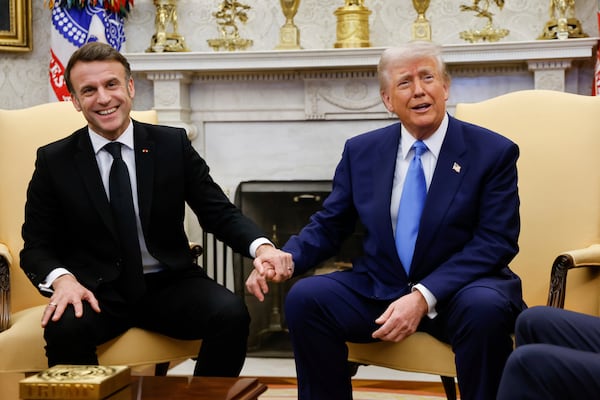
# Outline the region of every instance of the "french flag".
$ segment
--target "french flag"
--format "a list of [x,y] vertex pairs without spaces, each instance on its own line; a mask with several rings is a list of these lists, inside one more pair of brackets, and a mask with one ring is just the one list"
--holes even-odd
[[64,77],[64,70],[72,53],[87,42],[99,41],[109,44],[120,52],[125,43],[124,18],[123,13],[111,11],[104,2],[109,0],[86,1],[74,2],[70,0],[55,0],[51,9],[51,20],[52,24],[49,72],[50,92],[50,101],[71,101]]

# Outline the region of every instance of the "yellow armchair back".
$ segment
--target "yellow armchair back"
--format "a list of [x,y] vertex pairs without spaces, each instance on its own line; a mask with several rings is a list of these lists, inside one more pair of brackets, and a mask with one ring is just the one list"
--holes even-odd
[[[455,114],[457,118],[489,128],[511,139],[519,145],[521,154],[518,163],[521,222],[520,250],[510,267],[522,278],[524,299],[529,306],[547,304],[549,297],[551,271],[554,261],[564,256],[569,270],[566,291],[565,308],[600,316],[600,271],[596,268],[600,263],[600,98],[546,90],[524,90],[510,93],[477,103],[457,105]],[[452,349],[425,333],[418,332],[400,343],[349,344],[349,360],[363,364],[379,365],[400,370],[442,375],[449,400],[455,398],[450,377],[456,376]]]
[[[0,257],[4,255],[10,262],[10,326],[0,333],[0,374],[35,372],[46,368],[47,364],[44,349],[43,331],[40,324],[42,311],[48,299],[40,295],[19,267],[19,253],[23,245],[21,235],[27,186],[33,172],[37,148],[68,135],[77,129],[85,126],[86,122],[81,113],[77,112],[70,102],[55,102],[18,110],[0,110],[0,180],[1,184],[0,205]],[[117,338],[99,347],[98,354],[101,364],[138,366],[161,364],[160,372],[165,372],[169,361],[188,359],[197,355],[201,341],[176,340],[157,334],[134,328]],[[133,112],[131,117],[142,122],[157,123],[157,114],[154,110]],[[5,397],[0,387],[0,399]]]

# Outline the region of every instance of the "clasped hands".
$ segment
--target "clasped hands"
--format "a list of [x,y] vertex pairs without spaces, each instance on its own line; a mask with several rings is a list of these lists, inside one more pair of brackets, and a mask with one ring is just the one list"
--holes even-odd
[[250,274],[246,281],[246,289],[260,301],[264,301],[264,295],[269,292],[268,282],[282,282],[291,278],[294,271],[294,263],[291,254],[282,251],[269,244],[260,245],[256,252],[256,256],[253,262],[254,268]]

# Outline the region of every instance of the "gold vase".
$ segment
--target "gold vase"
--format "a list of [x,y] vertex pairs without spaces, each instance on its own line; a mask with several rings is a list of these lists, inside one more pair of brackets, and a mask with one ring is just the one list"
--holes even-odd
[[145,52],[182,52],[189,51],[185,43],[183,36],[178,33],[177,0],[154,0],[154,4],[156,8],[155,25],[155,33],[152,37],[150,46]]
[[369,9],[365,7],[362,0],[346,0],[344,6],[338,8],[333,14],[337,17],[336,36],[337,40],[333,47],[337,48],[370,47],[369,30],[369,22],[368,18],[371,13]]
[[301,49],[300,42],[300,33],[298,27],[294,24],[293,19],[297,12],[301,0],[280,0],[282,11],[286,19],[285,24],[280,29],[280,39],[279,43],[276,47],[276,49],[283,50],[288,50]]
[[412,40],[431,40],[431,28],[430,24],[425,15],[426,12],[430,4],[430,0],[412,0],[413,6],[417,13],[417,19],[413,22],[412,29]]
[[564,1],[550,0],[549,12],[550,18],[546,24],[542,33],[538,38],[543,40],[550,39],[557,39],[562,40],[570,38],[576,38],[589,37],[582,29],[581,23],[575,16],[575,0],[566,0]]

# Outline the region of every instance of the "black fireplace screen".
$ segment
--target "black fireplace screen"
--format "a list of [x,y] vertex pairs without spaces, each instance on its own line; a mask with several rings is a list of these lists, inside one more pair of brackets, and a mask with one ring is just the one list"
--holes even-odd
[[[276,245],[281,246],[293,235],[297,233],[308,222],[311,215],[320,209],[324,200],[331,193],[331,181],[295,181],[250,181],[240,183],[236,191],[235,202],[242,212],[256,222],[269,236]],[[243,294],[251,316],[250,335],[248,345],[249,354],[254,356],[277,357],[291,357],[292,353],[283,308],[283,300],[291,287],[301,276],[279,284],[270,283],[270,290],[262,303],[245,291],[244,284],[246,278],[253,269],[252,261],[235,254],[233,260],[233,267],[236,293]],[[317,266],[309,274],[326,272],[335,269],[350,267],[352,259],[362,253],[362,229],[359,224],[351,237],[345,242],[337,256]]]

